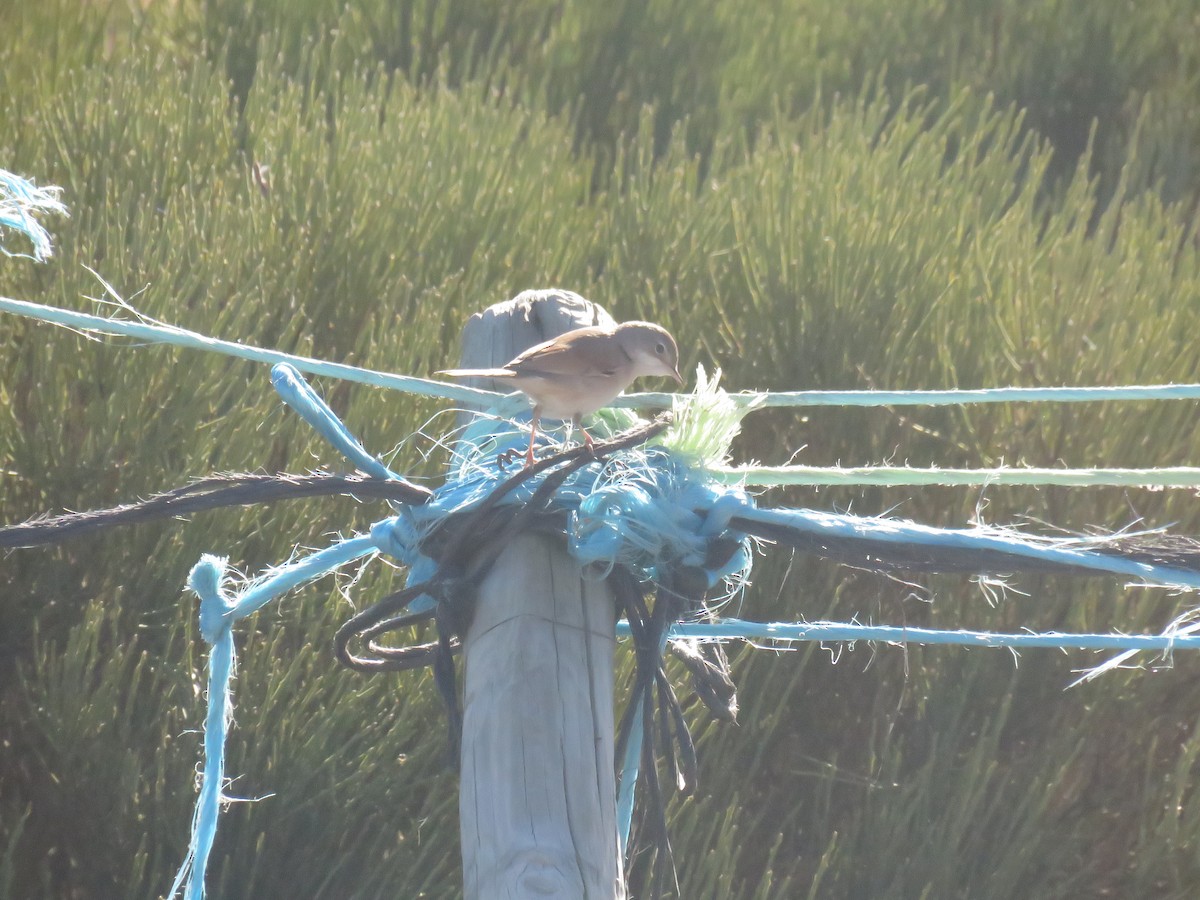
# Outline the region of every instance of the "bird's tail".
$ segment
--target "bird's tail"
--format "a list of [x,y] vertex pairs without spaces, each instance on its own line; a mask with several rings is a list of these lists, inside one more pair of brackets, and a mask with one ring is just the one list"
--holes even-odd
[[447,375],[453,377],[511,377],[515,374],[511,370],[503,368],[486,368],[482,369],[462,369],[440,370],[434,374]]

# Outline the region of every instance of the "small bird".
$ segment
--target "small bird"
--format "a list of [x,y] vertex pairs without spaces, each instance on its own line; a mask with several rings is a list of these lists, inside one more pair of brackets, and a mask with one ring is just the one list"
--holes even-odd
[[568,419],[582,431],[587,446],[591,447],[594,441],[582,426],[582,418],[606,406],[637,378],[644,376],[670,376],[682,385],[683,380],[678,371],[678,347],[670,333],[656,324],[635,321],[613,326],[593,326],[578,328],[530,348],[500,368],[443,370],[438,373],[457,377],[477,376],[509,379],[514,387],[528,396],[533,404],[532,428],[525,467],[533,465],[535,439],[540,418]]

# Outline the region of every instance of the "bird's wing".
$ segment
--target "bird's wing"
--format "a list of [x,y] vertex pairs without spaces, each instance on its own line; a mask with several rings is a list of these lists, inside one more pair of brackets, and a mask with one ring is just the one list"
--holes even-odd
[[569,332],[570,341],[565,343],[559,338],[529,348],[504,367],[518,375],[549,376],[600,377],[611,375],[628,362],[628,358],[613,339],[613,329],[600,326],[592,326]]

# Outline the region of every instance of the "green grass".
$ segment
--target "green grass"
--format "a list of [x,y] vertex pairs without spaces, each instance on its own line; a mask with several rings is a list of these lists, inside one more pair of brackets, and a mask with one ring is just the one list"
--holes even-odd
[[[64,187],[72,218],[52,222],[59,250],[50,265],[0,258],[0,295],[82,308],[102,289],[82,266],[92,266],[146,313],[212,335],[422,376],[456,357],[458,329],[471,313],[529,287],[563,285],[603,304],[617,317],[657,319],[679,337],[685,372],[720,366],[727,389],[1107,384],[1200,380],[1193,336],[1200,331],[1199,17],[1187,2],[1099,3],[670,2],[597,4],[455,2],[31,4],[0,0],[0,166]],[[742,724],[728,728],[691,713],[701,752],[700,793],[670,810],[683,897],[1189,897],[1200,883],[1200,808],[1190,788],[1200,747],[1194,661],[1182,652],[1166,672],[1118,672],[1068,692],[1062,688],[1097,656],[859,647],[838,657],[808,646],[789,654],[737,653]],[[202,552],[220,552],[250,572],[382,518],[383,510],[335,500],[228,511],[7,556],[0,581],[0,897],[160,896],[184,851],[199,740],[203,653],[183,579]],[[209,882],[215,897],[458,896],[456,780],[444,771],[442,718],[427,674],[371,679],[336,669],[328,641],[351,610],[332,582],[319,582],[240,629],[230,794],[261,800],[225,810]],[[177,350],[104,344],[8,317],[0,326],[0,502],[4,520],[119,503],[212,471],[302,469],[340,463],[278,404],[260,367]],[[910,411],[765,411],[745,419],[734,458],[825,463],[1148,465],[1194,463],[1198,427],[1191,403]],[[743,613],[759,618],[831,618],[983,628],[1158,629],[1189,600],[1097,580],[1027,578],[995,605],[962,578],[925,579],[919,588],[770,550],[757,563]],[[762,502],[895,513],[933,523],[1040,521],[1072,530],[1144,522],[1200,535],[1197,499],[1184,492],[941,489],[776,491]],[[396,470],[435,478],[445,464],[413,431],[448,432],[453,418],[430,401],[326,382],[319,387],[372,450],[396,448]],[[392,570],[375,565],[347,590],[359,605],[394,588]]]

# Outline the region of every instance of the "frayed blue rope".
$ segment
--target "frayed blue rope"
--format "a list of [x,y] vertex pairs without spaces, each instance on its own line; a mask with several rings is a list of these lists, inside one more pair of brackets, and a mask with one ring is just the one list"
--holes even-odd
[[44,213],[68,215],[67,207],[58,199],[62,189],[54,186],[39,187],[29,180],[0,169],[0,236],[8,229],[24,236],[32,243],[33,251],[32,256],[10,250],[0,241],[0,251],[8,256],[30,258],[41,263],[53,255],[53,246],[50,234],[35,218],[35,214]]
[[[1169,652],[1175,649],[1200,649],[1200,634],[1166,632],[1159,634],[1036,632],[1001,633],[997,632],[841,623],[837,622],[765,623],[723,617],[711,622],[679,622],[670,629],[668,639],[695,639],[705,641],[837,642],[871,641],[892,644],[954,645],[970,647],[1005,648],[1041,648],[1087,650],[1127,650]],[[630,633],[628,622],[622,621],[617,624],[617,636],[628,637]]]
[[[630,722],[629,732],[618,778],[618,791],[616,813],[619,852],[623,859],[626,854],[636,800],[636,790],[639,777],[644,735],[644,723],[643,708],[645,697],[641,696],[635,700],[635,707]],[[629,623],[622,619],[617,626],[617,635],[625,637],[630,635]],[[669,631],[660,642],[659,653],[663,652],[673,632]]]
[[281,398],[326,440],[361,471],[373,477],[391,480],[405,481],[374,456],[369,454],[318,394],[307,384],[294,366],[280,362],[271,368],[272,385]]
[[[807,407],[849,407],[870,408],[900,406],[956,406],[999,403],[1028,402],[1051,402],[1064,403],[1163,400],[1200,400],[1200,384],[1168,384],[1159,385],[1019,387],[931,390],[829,390],[746,392],[729,394],[729,398],[739,406],[757,409]],[[657,392],[647,392],[634,395],[640,408],[670,408],[675,395]]]
[[287,363],[306,373],[403,391],[411,394],[436,397],[469,404],[490,403],[503,400],[504,395],[424,378],[405,376],[295,355],[211,337],[176,326],[83,313],[47,305],[0,297],[0,311],[94,334],[132,337],[148,343],[166,344],[211,352],[267,364]]
[[810,536],[819,541],[869,541],[883,544],[924,546],[964,552],[997,553],[1016,559],[1047,562],[1094,572],[1132,577],[1146,584],[1195,590],[1200,588],[1200,572],[1180,567],[1137,561],[1102,552],[1113,538],[1102,536],[1079,536],[1067,538],[1038,537],[1011,530],[983,526],[970,529],[943,529],[903,520],[880,517],[863,517],[804,509],[759,509],[747,504],[741,510],[727,504],[723,510],[730,515],[753,522],[779,525],[792,532]]
[[[673,453],[661,448],[632,450],[617,463],[600,468],[586,491],[579,496],[568,531],[568,549],[581,563],[606,566],[622,565],[634,570],[644,581],[657,581],[659,564],[667,563],[703,568],[710,539],[727,529],[714,530],[707,525],[710,512],[718,503],[735,504],[739,509],[754,505],[752,499],[739,489],[716,485]],[[710,588],[725,578],[736,578],[750,567],[749,544],[743,540],[741,550],[720,566],[708,571]]]
[[200,790],[193,817],[192,832],[187,855],[177,874],[168,897],[174,897],[186,881],[185,900],[203,900],[206,868],[216,832],[225,769],[225,748],[232,705],[230,686],[235,660],[232,627],[235,622],[253,613],[271,601],[301,585],[352,561],[379,552],[370,538],[357,537],[340,542],[251,582],[236,595],[230,597],[225,588],[227,562],[223,557],[204,555],[189,574],[188,587],[200,597],[200,627],[203,638],[210,644],[208,691],[208,710],[205,721],[204,754]]
[[[630,569],[643,581],[654,581],[662,564],[677,563],[703,568],[705,553],[704,512],[722,498],[731,497],[742,510],[753,503],[741,490],[707,484],[702,475],[664,447],[625,450],[607,459],[591,462],[569,476],[551,501],[551,509],[565,510],[569,513],[568,549],[578,561],[607,570],[618,564]],[[464,467],[459,478],[444,483],[426,504],[403,508],[399,514],[372,525],[371,532],[378,547],[407,565],[416,565],[423,559],[418,548],[425,535],[447,515],[467,512],[480,503],[510,474],[493,465]],[[749,542],[745,538],[739,551],[707,570],[710,588],[726,578],[736,583],[750,562]],[[541,481],[530,478],[511,491],[501,504],[524,504],[532,495]],[[496,444],[500,451],[523,448],[524,436]]]
[[224,778],[224,747],[231,710],[230,684],[235,660],[230,614],[235,605],[221,590],[226,562],[224,558],[207,555],[193,568],[187,585],[200,597],[200,626],[203,637],[210,645],[208,692],[208,711],[205,724],[204,759],[200,791],[193,817],[192,835],[187,855],[172,885],[169,896],[174,897],[185,880],[189,878],[185,896],[186,900],[199,900],[203,895],[203,877],[216,833],[221,788]]

